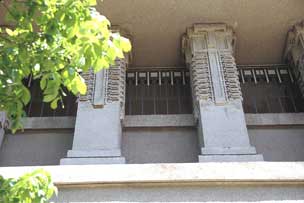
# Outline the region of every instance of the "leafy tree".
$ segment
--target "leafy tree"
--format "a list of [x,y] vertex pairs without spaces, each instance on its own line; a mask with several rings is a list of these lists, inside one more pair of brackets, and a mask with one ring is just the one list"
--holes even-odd
[[31,173],[26,174],[21,177],[17,179],[11,179],[13,178],[5,179],[0,175],[0,203],[47,203],[49,199],[53,196],[54,193],[57,193],[57,189],[54,185],[51,180],[50,174],[43,170],[37,170]]
[[24,84],[24,79],[31,76],[35,79],[40,79],[40,86],[43,93],[43,101],[50,103],[51,108],[55,109],[59,103],[63,104],[62,99],[66,94],[64,91],[65,88],[75,94],[86,94],[86,83],[79,73],[88,71],[92,67],[95,72],[108,67],[115,62],[115,59],[124,57],[124,52],[130,51],[131,47],[129,40],[121,36],[117,33],[113,33],[109,30],[110,22],[95,10],[96,0],[11,0],[8,6],[0,0],[1,6],[6,9],[8,23],[10,27],[0,29],[0,111],[5,111],[10,122],[10,126],[13,132],[22,127],[21,119],[25,114],[23,110],[25,106],[29,103],[31,95],[28,89]]

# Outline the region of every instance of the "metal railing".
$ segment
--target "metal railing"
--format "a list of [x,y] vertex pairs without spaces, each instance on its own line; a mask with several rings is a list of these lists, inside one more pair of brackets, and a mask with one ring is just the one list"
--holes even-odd
[[159,69],[155,68],[151,68],[147,70],[143,69],[138,70],[134,69],[128,71],[126,81],[126,115],[143,115],[166,114],[192,114],[192,104],[189,73],[186,69],[178,68],[163,68]]
[[[126,115],[142,115],[165,114],[192,114],[192,102],[189,73],[186,68],[142,68],[128,70],[126,79],[127,83],[126,87],[127,91],[126,100]],[[239,76],[243,97],[243,104],[245,113],[275,113],[304,112],[304,103],[298,87],[295,81],[296,79],[292,72],[287,65],[279,64],[272,64],[270,65],[242,65],[238,66]]]
[[31,80],[31,78],[25,81],[29,88],[31,93],[31,99],[28,105],[26,106],[25,111],[27,116],[30,117],[51,117],[72,116],[76,116],[77,108],[77,97],[66,91],[67,96],[63,97],[63,104],[62,106],[59,100],[58,104],[58,108],[54,110],[52,109],[51,108],[49,103],[47,103],[43,102],[43,97],[42,92],[40,88],[40,81],[38,80]]
[[[167,114],[192,114],[192,98],[189,72],[186,68],[178,67],[158,68],[154,68],[128,69],[126,76],[126,98],[125,107],[126,115],[144,115]],[[238,66],[239,76],[243,97],[243,105],[245,113],[275,113],[298,112],[304,112],[304,102],[296,82],[297,79],[287,65],[274,64],[272,65],[244,65]],[[42,101],[42,94],[39,85],[39,81],[26,80],[31,92],[32,98],[25,110],[28,116],[35,117],[76,116],[77,107],[77,98],[69,93],[64,99],[64,109],[58,104],[58,109],[52,110],[49,105]]]
[[240,82],[243,96],[243,101],[244,111],[247,113],[277,113],[300,112],[304,112],[304,103],[301,94],[297,85],[295,81],[296,79],[293,73],[290,68],[286,65],[276,64],[271,65],[254,65],[238,66]]

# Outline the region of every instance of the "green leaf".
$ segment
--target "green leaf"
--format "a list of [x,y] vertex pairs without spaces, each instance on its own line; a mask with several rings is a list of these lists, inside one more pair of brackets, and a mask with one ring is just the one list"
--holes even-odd
[[31,96],[30,91],[26,88],[24,86],[23,91],[22,101],[24,106],[26,106],[29,102],[31,98]]
[[58,98],[54,99],[51,103],[51,105],[50,105],[52,109],[56,109],[58,105],[57,106],[58,102],[58,100],[61,98]]
[[121,47],[124,52],[128,52],[131,51],[132,47],[130,42],[129,39],[122,37],[121,38]]
[[[61,92],[63,87],[74,94],[85,94],[87,90],[85,82],[79,75],[80,71],[86,73],[91,67],[96,72],[104,68],[108,68],[110,64],[114,64],[117,57],[123,58],[124,52],[131,51],[131,45],[129,40],[121,37],[118,33],[114,34],[109,29],[110,21],[91,6],[96,6],[96,0],[84,0],[80,1],[70,0],[24,0],[22,4],[18,1],[9,1],[8,5],[10,10],[7,14],[10,18],[10,22],[3,19],[3,24],[14,25],[13,29],[8,28],[1,31],[6,33],[0,39],[0,48],[1,52],[0,57],[0,109],[7,113],[11,128],[13,132],[22,127],[21,119],[24,114],[23,108],[30,100],[30,94],[22,82],[32,74],[34,80],[40,79],[40,88],[44,95],[43,102],[50,102],[53,109],[58,105],[58,97],[62,101]],[[20,202],[18,198],[15,201]]]
[[54,100],[57,96],[57,94],[48,94],[50,95],[45,95],[43,99],[44,102],[50,102]]
[[97,4],[96,0],[88,0],[90,6],[96,6]]
[[85,95],[87,90],[87,87],[83,78],[82,79],[81,75],[77,81],[77,88],[80,93],[80,94]]

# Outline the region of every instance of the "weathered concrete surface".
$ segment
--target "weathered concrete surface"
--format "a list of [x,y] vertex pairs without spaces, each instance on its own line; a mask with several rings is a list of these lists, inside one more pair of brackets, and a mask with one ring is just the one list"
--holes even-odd
[[197,162],[198,160],[199,149],[196,131],[195,128],[179,127],[169,128],[160,127],[156,128],[126,128],[123,133],[122,145],[123,149],[123,154],[126,159],[127,163],[131,164],[138,163],[190,163]]
[[264,154],[264,161],[304,161],[304,132],[303,127],[297,127],[285,126],[287,127],[267,128],[249,128],[249,133],[252,146],[253,144],[256,148],[258,153]]
[[[212,163],[180,164],[156,164],[134,165],[105,165],[83,166],[64,166],[42,167],[50,172],[56,185],[59,187],[59,196],[54,198],[55,202],[61,203],[74,202],[187,202],[268,202],[304,202],[304,162],[292,163],[280,163],[256,162],[254,163]],[[32,167],[16,167],[14,168],[0,168],[0,173],[6,177],[15,177],[35,169]]]
[[78,186],[92,184],[110,185],[127,183],[131,185],[140,183],[144,185],[156,183],[165,183],[170,184],[195,182],[196,183],[207,183],[211,185],[216,185],[216,183],[222,183],[226,182],[232,185],[251,182],[254,185],[259,185],[268,184],[268,185],[288,183],[292,185],[304,184],[304,162],[248,162],[236,163],[194,163],[172,164],[134,164],[102,165],[72,166],[60,166],[26,167],[0,167],[0,173],[5,177],[16,177],[38,168],[43,168],[50,172],[56,185],[61,187],[71,185]]
[[[81,102],[78,104],[78,108],[72,150],[68,152],[67,157],[61,160],[60,163],[64,165],[67,164],[71,165],[81,164],[85,164],[87,159],[87,164],[92,164],[121,163],[125,163],[125,159],[121,155],[121,143],[122,129],[120,117],[120,103],[118,102],[106,105],[102,108],[94,108],[89,100],[85,102]],[[111,152],[116,152],[112,154]]]
[[0,166],[21,166],[44,165],[58,165],[61,158],[65,156],[68,150],[72,148],[73,134],[73,130],[57,130],[33,131],[27,130],[23,133],[11,134],[6,134],[2,145],[0,149]]
[[302,186],[279,185],[273,186],[266,186],[262,185],[259,187],[245,185],[237,186],[227,186],[223,185],[215,186],[206,185],[198,186],[194,184],[194,187],[191,183],[186,186],[182,185],[171,186],[165,186],[157,184],[149,187],[141,186],[133,186],[135,187],[122,185],[120,187],[84,188],[65,188],[59,189],[59,194],[58,198],[54,198],[56,203],[64,203],[81,202],[86,203],[91,202],[98,203],[111,202],[128,203],[132,202],[151,203],[159,203],[163,202],[168,203],[183,203],[187,202],[196,203],[203,203],[207,202],[211,203],[231,203],[229,202],[240,203],[244,202],[251,203],[304,203],[304,187]]
[[304,113],[266,113],[264,114],[245,114],[246,122],[247,126],[303,126],[304,124]]
[[25,130],[28,129],[70,129],[74,129],[75,125],[75,122],[76,118],[74,117],[27,117],[23,119],[23,127]]
[[142,115],[126,116],[123,123],[124,127],[191,127],[195,126],[195,122],[194,118],[192,114],[177,114],[173,115]]
[[280,63],[284,47],[287,32],[295,23],[304,19],[303,14],[304,0],[298,0],[223,0],[165,0],[105,0],[99,3],[98,8],[103,14],[107,16],[114,25],[119,25],[129,30],[133,36],[134,66],[174,66],[182,63],[182,57],[180,57],[180,39],[186,28],[190,26],[194,23],[204,22],[205,23],[224,22],[236,27],[237,41],[236,57],[238,64],[249,64]]

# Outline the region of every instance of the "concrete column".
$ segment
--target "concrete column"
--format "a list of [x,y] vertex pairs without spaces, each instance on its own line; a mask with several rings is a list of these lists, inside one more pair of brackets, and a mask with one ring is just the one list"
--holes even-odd
[[6,116],[4,112],[0,112],[0,148],[1,148],[5,133],[5,128],[7,127],[7,123]]
[[235,42],[235,37],[231,28],[224,24],[197,24],[188,30],[183,39],[183,49],[185,54],[186,62],[190,70],[194,108],[194,115],[198,122],[198,131],[201,149],[201,154],[199,157],[199,162],[218,161],[258,161],[263,160],[263,156],[256,154],[255,148],[250,145],[249,138],[245,121],[245,117],[242,105],[242,97],[235,60],[233,55]]
[[304,21],[301,23],[297,24],[288,32],[284,54],[284,61],[289,64],[292,69],[293,73],[294,74],[302,94],[304,97]]
[[67,158],[62,159],[60,163],[64,165],[85,164],[121,164],[125,163],[125,159],[122,155],[121,150],[122,126],[122,121],[124,117],[125,89],[125,79],[126,69],[128,65],[129,57],[127,56],[123,59],[117,59],[116,64],[95,74],[91,71],[83,76],[87,80],[88,91],[87,95],[81,97],[79,102],[75,127],[74,137],[72,150],[68,151]]

